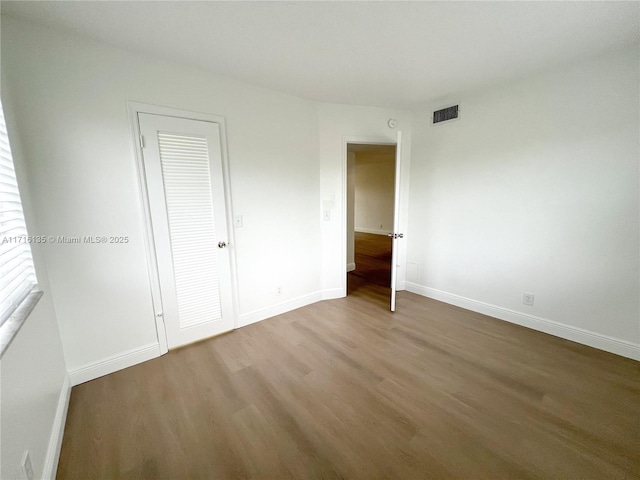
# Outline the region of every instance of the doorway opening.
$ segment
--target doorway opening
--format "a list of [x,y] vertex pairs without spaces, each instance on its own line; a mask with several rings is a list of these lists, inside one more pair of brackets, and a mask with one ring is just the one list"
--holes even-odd
[[396,145],[347,143],[347,295],[366,296],[375,299],[387,307],[391,296],[391,284],[393,240],[389,235],[394,232],[396,161]]

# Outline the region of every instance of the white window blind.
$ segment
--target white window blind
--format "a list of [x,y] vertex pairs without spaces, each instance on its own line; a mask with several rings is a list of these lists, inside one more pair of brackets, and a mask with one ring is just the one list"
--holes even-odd
[[3,110],[0,102],[0,325],[6,321],[37,283],[18,187]]

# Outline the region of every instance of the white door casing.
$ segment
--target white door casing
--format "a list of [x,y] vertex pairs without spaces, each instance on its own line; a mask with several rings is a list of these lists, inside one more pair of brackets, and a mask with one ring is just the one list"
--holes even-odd
[[234,307],[232,293],[230,247],[228,239],[225,194],[225,178],[223,173],[220,129],[218,123],[144,113],[138,113],[139,130],[142,138],[142,153],[155,257],[162,311],[155,313],[163,317],[168,348],[175,348],[234,328]]
[[[383,137],[355,137],[347,136],[343,137],[343,167],[342,171],[343,195],[342,247],[340,256],[342,266],[347,263],[347,152],[349,144],[384,145],[396,145],[395,171],[394,186],[394,209],[393,232],[389,236],[393,237],[392,244],[391,285],[391,293],[390,310],[395,312],[396,306],[396,295],[398,279],[398,262],[400,261],[399,240],[404,238],[404,234],[399,232],[400,226],[400,215],[401,209],[400,205],[402,190],[401,192],[402,148],[402,132],[398,130],[395,142]],[[347,276],[346,269],[342,268],[344,272],[342,288],[343,296],[347,296]]]
[[402,137],[402,132],[398,130],[397,136],[395,167],[394,198],[394,218],[393,223],[392,246],[391,275],[391,296],[390,309],[393,313],[396,308],[397,273],[398,265],[399,240],[405,236],[399,232],[400,228],[400,179],[401,165],[402,147],[401,143]]

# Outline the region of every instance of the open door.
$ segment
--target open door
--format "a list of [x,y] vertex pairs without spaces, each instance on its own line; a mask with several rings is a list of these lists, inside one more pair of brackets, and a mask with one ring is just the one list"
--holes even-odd
[[397,137],[395,171],[394,196],[394,208],[393,233],[389,234],[392,239],[391,281],[391,301],[390,308],[393,313],[396,308],[396,286],[397,282],[398,242],[404,237],[403,233],[399,233],[400,187],[401,155],[402,150],[401,143],[401,131],[397,131]]

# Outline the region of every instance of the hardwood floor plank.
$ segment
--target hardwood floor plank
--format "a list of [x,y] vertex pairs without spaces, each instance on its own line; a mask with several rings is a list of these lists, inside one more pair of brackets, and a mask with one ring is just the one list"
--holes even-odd
[[[348,298],[320,302],[175,351],[164,356],[73,388],[57,475],[58,479],[380,479],[523,478],[640,479],[640,363],[406,292],[399,292],[397,313],[388,312],[389,289],[380,282],[367,282],[366,275],[350,276]],[[357,264],[370,267],[379,281],[388,246],[367,239],[365,260]]]

